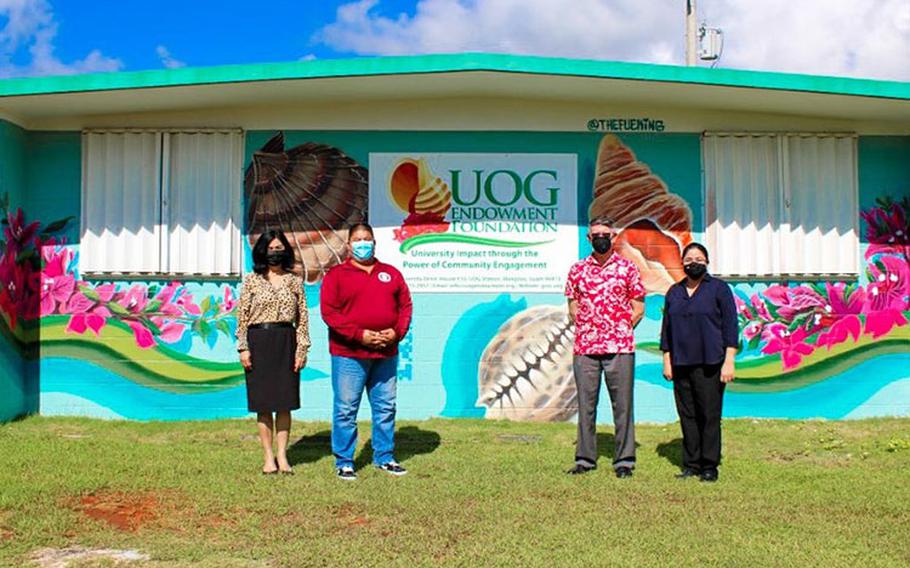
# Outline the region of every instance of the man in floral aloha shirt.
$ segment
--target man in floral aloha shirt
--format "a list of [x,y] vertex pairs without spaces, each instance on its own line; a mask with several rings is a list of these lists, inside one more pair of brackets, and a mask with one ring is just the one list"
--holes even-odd
[[633,405],[634,359],[634,328],[643,317],[645,291],[639,271],[634,263],[615,252],[613,242],[617,236],[611,219],[601,217],[590,220],[588,236],[593,248],[593,253],[570,268],[565,291],[571,321],[575,322],[574,372],[578,396],[578,434],[576,446],[575,465],[568,473],[581,474],[595,469],[597,458],[596,417],[601,374],[604,375],[612,406],[615,429],[615,451],[613,465],[617,478],[631,477],[635,462],[635,447]]

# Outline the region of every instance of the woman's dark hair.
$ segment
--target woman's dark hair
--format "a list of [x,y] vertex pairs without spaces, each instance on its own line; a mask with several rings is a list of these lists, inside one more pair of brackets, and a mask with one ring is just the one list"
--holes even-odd
[[284,270],[288,272],[292,271],[294,264],[294,257],[293,250],[287,238],[282,231],[276,230],[268,230],[261,235],[256,242],[252,250],[253,268],[256,273],[262,275],[266,274],[268,270],[267,258],[269,245],[273,240],[277,239],[284,245],[285,251],[281,265]]
[[371,236],[375,239],[374,232],[372,226],[365,222],[360,222],[354,224],[350,226],[349,231],[349,238],[355,231],[360,230],[364,230],[369,232]]
[[708,251],[705,246],[697,242],[693,242],[685,246],[680,257],[684,258],[689,250],[695,248],[701,251],[704,255],[706,261],[710,262]]

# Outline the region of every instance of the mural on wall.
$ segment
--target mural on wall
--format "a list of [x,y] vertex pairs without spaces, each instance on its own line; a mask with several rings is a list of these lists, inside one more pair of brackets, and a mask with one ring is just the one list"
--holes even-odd
[[62,241],[58,236],[73,218],[69,217],[46,224],[36,221],[27,221],[21,207],[12,212],[8,195],[4,194],[0,199],[3,230],[0,239],[0,281],[3,285],[0,289],[0,333],[16,350],[22,357],[33,359],[37,356],[38,321],[41,290],[42,251],[46,247],[53,247]]
[[469,293],[504,291],[523,293],[559,293],[564,285],[562,276],[575,260],[565,251],[578,249],[577,214],[577,156],[573,154],[539,153],[428,153],[408,154],[370,152],[370,184],[373,192],[369,205],[378,249],[383,251],[383,260],[404,272],[413,293]]
[[[867,225],[866,286],[832,282],[791,285],[776,284],[750,296],[739,286],[735,286],[742,338],[736,382],[729,387],[732,392],[777,391],[795,389],[827,379],[841,370],[886,354],[910,353],[910,197],[897,201],[880,199],[879,206],[861,213]],[[572,378],[572,332],[565,306],[535,306],[518,313],[504,323],[478,360],[479,404],[487,408],[487,417],[545,421],[570,419],[577,413],[575,384]],[[691,209],[614,135],[606,135],[599,145],[593,200],[589,208],[589,218],[606,215],[620,228],[618,252],[638,265],[649,295],[663,295],[672,283],[684,278],[680,258],[682,248],[691,241]],[[658,353],[655,338],[638,344],[638,348]]]
[[[40,243],[40,279],[36,276],[35,290],[40,290],[40,338],[43,374],[42,389],[49,413],[71,413],[73,408],[87,409],[88,413],[116,417],[153,418],[225,417],[246,415],[243,394],[244,375],[237,361],[235,338],[238,283],[126,282],[86,282],[78,275],[78,248],[51,241]],[[308,142],[285,151],[283,134],[279,133],[254,154],[246,173],[247,222],[250,245],[268,228],[282,228],[296,246],[296,268],[310,284],[318,283],[327,269],[343,260],[348,224],[366,219],[366,170],[334,147]],[[301,372],[303,382],[326,378],[328,373],[312,364]],[[78,381],[68,380],[57,371],[61,368],[78,369],[84,374]],[[410,373],[408,337],[402,347],[402,374]],[[143,407],[147,401],[157,401],[150,408]]]
[[[77,253],[57,236],[74,217],[43,224],[39,221],[26,221],[22,208],[13,213],[7,210],[0,259],[0,278],[9,284],[0,291],[0,321],[5,335],[10,335],[25,357],[37,357],[40,318],[40,342],[42,356],[64,353],[70,357],[95,358],[122,369],[130,378],[139,382],[175,386],[188,381],[230,382],[237,379],[236,368],[220,368],[210,362],[177,357],[166,346],[177,343],[189,332],[210,343],[214,342],[218,333],[229,336],[232,332],[235,291],[226,286],[222,298],[204,298],[197,304],[186,288],[176,281],[163,286],[138,284],[127,285],[88,283],[78,278]],[[182,360],[188,369],[164,375],[157,366],[162,362]],[[116,365],[116,355],[129,360],[130,364]]]
[[[29,218],[29,211],[6,211],[0,271],[5,286],[0,292],[0,331],[35,360],[40,350],[41,412],[144,419],[246,417],[242,369],[237,362],[234,337],[237,282],[177,282],[85,281],[78,273],[79,246],[57,237],[73,219],[43,224]],[[910,198],[883,200],[863,211],[866,247],[863,275],[857,283],[736,284],[743,344],[738,363],[738,379],[727,392],[727,416],[834,417],[877,414],[866,402],[892,383],[910,379],[910,226]],[[401,350],[399,413],[405,419],[441,415],[549,421],[571,420],[575,413],[575,388],[571,369],[573,334],[560,293],[415,293],[415,320]],[[616,245],[642,271],[648,290],[645,319],[637,331],[636,414],[640,420],[675,421],[671,386],[662,379],[657,341],[663,295],[670,284],[682,278],[680,250],[693,239],[698,216],[697,134],[683,142],[670,135],[581,135],[573,145],[547,147],[549,152],[578,155],[578,215],[608,215],[622,228]],[[331,406],[326,332],[317,311],[321,274],[343,259],[347,225],[367,219],[369,171],[362,166],[372,150],[383,150],[393,134],[361,133],[287,133],[253,135],[245,182],[247,235],[251,245],[263,230],[274,227],[286,230],[296,246],[297,269],[306,276],[313,342],[309,366],[304,371],[300,418],[329,419]],[[438,176],[416,161],[397,164],[394,187],[372,188],[397,200],[399,242],[436,231],[447,189],[434,182]],[[472,135],[452,151],[504,155],[501,138],[477,148],[483,137]],[[420,149],[424,135],[396,133],[394,148]],[[534,153],[536,142],[514,137],[515,152]],[[431,147],[447,149],[451,139]],[[676,174],[691,165],[694,173]],[[577,259],[577,249],[564,254]]]
[[739,291],[736,297],[745,355],[755,354],[739,371],[744,386],[774,380],[780,383],[792,381],[800,385],[824,379],[837,364],[871,358],[877,354],[906,352],[910,343],[910,255],[910,196],[899,200],[879,199],[878,206],[860,213],[868,226],[864,239],[869,243],[865,253],[865,285],[827,282],[793,286],[773,285],[762,291],[749,296]]
[[0,198],[0,276],[0,422],[37,411],[38,401],[37,381],[30,377],[28,372],[36,359],[37,351],[37,313],[38,297],[37,276],[40,265],[36,251],[42,241],[54,238],[54,227],[44,227],[36,223],[27,223],[21,208],[11,209],[9,194],[3,194]]
[[284,134],[279,132],[254,154],[245,175],[245,196],[247,204],[247,229],[251,247],[263,232],[270,229],[279,229],[284,231],[295,248],[296,270],[308,284],[318,283],[328,269],[344,260],[349,225],[367,220],[368,183],[366,169],[338,149],[324,144],[306,143],[285,150]]
[[[546,421],[571,419],[577,413],[576,392],[572,369],[574,328],[569,322],[565,304],[554,306],[536,306],[516,314],[504,324],[485,350],[478,363],[479,396],[477,403],[486,407],[488,417]],[[611,218],[619,232],[616,242],[617,252],[637,264],[648,294],[662,294],[675,282],[683,277],[680,255],[683,247],[691,241],[692,214],[686,202],[668,190],[666,184],[615,135],[609,134],[602,138],[598,150],[592,203],[588,207],[589,219],[604,216]]]
[[136,383],[172,392],[185,392],[188,386],[204,384],[216,389],[238,384],[244,377],[235,364],[206,360],[182,353],[175,347],[189,334],[212,347],[220,340],[231,341],[235,327],[236,290],[227,284],[220,295],[195,298],[188,286],[176,281],[159,284],[131,283],[90,283],[79,279],[77,253],[65,246],[46,245],[42,248],[43,266],[40,277],[42,290],[40,306],[42,355],[49,358],[58,355],[88,359]]
[[[27,359],[37,359],[39,350],[42,399],[49,413],[71,413],[77,407],[90,414],[144,418],[243,415],[242,394],[243,373],[236,359],[234,332],[237,283],[131,282],[127,281],[91,282],[81,279],[78,270],[78,248],[55,236],[65,230],[73,217],[45,224],[25,218],[23,210],[8,211],[8,201],[3,199],[4,237],[0,244],[0,277],[5,284],[0,291],[0,332]],[[361,217],[365,208],[365,182],[354,163],[332,148],[312,144],[282,153],[280,135],[264,148],[250,168],[261,174],[260,186],[252,188],[251,198],[258,207],[248,216],[255,227],[267,227],[274,219],[293,214],[297,220],[318,217],[336,224]],[[326,211],[346,207],[344,197],[351,185],[360,183],[363,204],[347,217],[331,219]],[[315,243],[301,259],[311,281],[327,263],[324,254]],[[305,191],[316,197],[291,207],[280,207],[292,191]],[[299,242],[308,236],[315,242],[316,235],[307,232],[310,226],[294,225]],[[326,377],[324,372],[307,368],[302,375],[303,381]],[[275,177],[286,176],[290,184],[270,183]],[[145,408],[153,399],[169,408]],[[317,193],[321,190],[337,197],[333,200]],[[332,240],[316,231],[326,243]]]
[[504,323],[481,356],[478,373],[479,394],[477,403],[487,407],[486,417],[541,421],[558,421],[570,419],[577,411],[577,393],[574,382],[573,359],[574,325],[570,325],[566,310],[552,306],[536,306],[521,311]]
[[[43,268],[40,273],[40,359],[42,414],[81,414],[146,419],[244,416],[243,399],[244,374],[236,358],[236,307],[239,291],[236,284],[161,282],[85,282],[78,275],[78,254],[73,247],[46,244],[42,249]],[[300,373],[303,381],[325,378],[325,373],[309,368]]]
[[635,263],[641,273],[643,282],[649,294],[663,294],[671,285],[684,277],[680,254],[683,247],[692,241],[692,212],[685,200],[669,191],[665,183],[653,173],[648,165],[636,159],[635,155],[616,135],[608,134],[600,141],[593,198],[588,211],[589,219],[604,216],[611,218],[621,230],[616,243],[619,253]]
[[422,234],[436,234],[447,233],[451,224],[445,219],[452,205],[452,194],[448,184],[432,172],[425,159],[411,159],[405,158],[395,165],[389,181],[389,193],[392,200],[398,208],[407,214],[400,227],[394,229],[394,240],[401,243]]

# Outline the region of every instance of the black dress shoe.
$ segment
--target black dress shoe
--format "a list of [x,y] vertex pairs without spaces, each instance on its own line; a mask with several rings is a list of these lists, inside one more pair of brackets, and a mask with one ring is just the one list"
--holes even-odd
[[701,473],[697,470],[690,468],[683,468],[681,472],[674,476],[678,479],[686,479],[692,477],[700,477]]
[[616,468],[615,472],[616,478],[625,478],[632,477],[633,471],[630,467],[621,466]]
[[577,464],[565,473],[572,475],[578,475],[586,473],[594,470],[597,466],[586,466],[582,464]]
[[700,480],[704,482],[716,482],[718,479],[718,473],[717,469],[707,469],[702,472],[700,476]]

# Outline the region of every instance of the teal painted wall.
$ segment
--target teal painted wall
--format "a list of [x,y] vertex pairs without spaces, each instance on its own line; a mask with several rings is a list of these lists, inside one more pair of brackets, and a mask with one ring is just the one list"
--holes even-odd
[[[11,307],[0,313],[0,421],[9,420],[23,414],[36,412],[38,408],[38,385],[35,374],[29,373],[24,335],[22,334],[23,326],[20,321],[15,321],[7,315]],[[14,213],[25,205],[26,189],[26,174],[25,167],[27,135],[23,129],[5,121],[0,121],[0,194],[6,207],[0,214],[6,220],[8,213]],[[0,297],[13,299],[16,294],[13,290],[18,280],[12,265],[8,239],[5,234],[0,236],[3,247],[0,251],[0,284],[3,288]],[[7,229],[9,225],[4,223],[3,228]]]
[[28,181],[28,193],[24,200],[24,206],[27,211],[34,212],[43,220],[61,219],[71,216],[75,218],[60,235],[70,243],[77,243],[79,236],[79,220],[81,212],[81,134],[77,132],[47,132],[37,131],[28,133],[26,146],[28,158],[25,162],[25,170]]
[[[167,288],[165,283],[87,283],[88,293],[110,292],[110,299],[83,302],[88,311],[129,298],[155,299],[163,294],[182,310],[175,324],[185,329],[178,338],[157,336],[143,346],[144,330],[128,327],[126,319],[106,318],[98,335],[85,327],[85,317],[47,301],[41,323],[41,357],[31,374],[40,376],[42,413],[153,419],[233,417],[246,416],[244,392],[231,333],[234,323],[230,305],[238,293],[237,282],[206,283],[190,282]],[[910,342],[907,338],[907,289],[902,292],[903,309],[850,313],[816,328],[804,339],[810,353],[788,368],[783,359],[798,356],[800,345],[775,345],[760,336],[739,357],[745,377],[727,392],[726,416],[809,417],[844,418],[893,414],[910,415]],[[522,341],[509,335],[509,325],[532,309],[555,314],[565,304],[561,294],[469,294],[416,294],[414,326],[405,341],[400,368],[399,415],[405,418],[497,416],[497,412],[477,402],[485,387],[479,377],[485,351],[497,339],[516,344],[511,348],[522,350]],[[592,196],[600,133],[526,133],[287,131],[286,149],[310,142],[336,146],[366,169],[370,152],[567,153],[578,155],[578,218],[582,234]],[[29,217],[47,223],[72,215],[78,219],[80,204],[80,134],[35,132],[26,135],[28,194],[24,199]],[[703,230],[699,134],[619,134],[622,143],[689,206],[694,238]],[[860,200],[863,211],[877,207],[876,197],[907,197],[910,184],[910,137],[863,137],[859,143]],[[638,420],[657,422],[675,421],[672,391],[660,376],[659,356],[652,351],[659,327],[662,296],[657,292],[648,297],[646,318],[637,332],[636,413]],[[326,331],[318,315],[318,285],[308,286],[313,347],[303,380],[301,418],[328,419],[332,407]],[[742,303],[742,327],[756,326],[758,316],[749,306],[769,305],[797,294],[823,304],[844,289],[791,284],[784,286],[744,283],[734,287]],[[62,231],[70,245],[49,250],[45,258],[66,267],[66,276],[78,281],[78,227],[73,222]],[[869,277],[902,278],[910,272],[894,253],[884,251],[868,255]],[[859,332],[829,349],[817,343],[838,324]],[[275,132],[252,131],[247,134],[246,162]],[[518,409],[513,417],[534,417],[534,409]],[[768,330],[791,322],[763,321]],[[609,421],[609,409],[604,401],[599,416]],[[867,283],[854,282],[864,287],[854,295],[871,293]],[[589,253],[583,240],[576,257]]]
[[884,136],[868,136],[859,138],[858,147],[858,175],[860,190],[860,205],[863,210],[874,206],[876,198],[889,196],[896,199],[910,195],[910,144],[910,137]]

